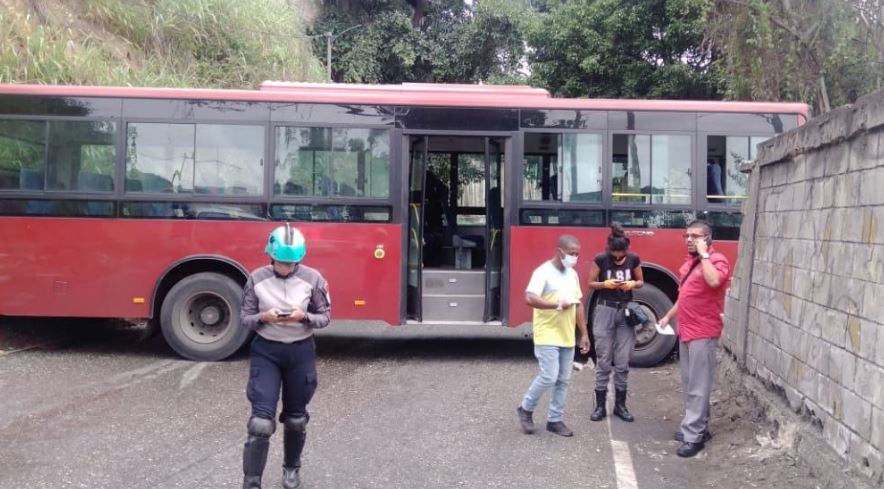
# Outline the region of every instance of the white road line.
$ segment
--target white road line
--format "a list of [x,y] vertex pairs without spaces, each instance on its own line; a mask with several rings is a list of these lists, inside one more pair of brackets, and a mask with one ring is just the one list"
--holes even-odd
[[607,420],[609,436],[612,450],[615,469],[617,489],[638,489],[637,481],[631,456],[629,445],[626,441],[614,440],[611,425],[611,419],[613,416],[613,410],[609,404]]
[[188,386],[199,377],[202,372],[210,363],[204,362],[200,362],[195,365],[186,371],[182,376],[181,381],[179,385],[179,390],[184,388]]

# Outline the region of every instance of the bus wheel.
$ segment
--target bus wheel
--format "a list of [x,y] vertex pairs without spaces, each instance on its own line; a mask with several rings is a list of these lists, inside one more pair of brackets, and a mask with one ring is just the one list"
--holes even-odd
[[630,365],[636,367],[651,367],[663,362],[672,351],[677,341],[677,336],[658,335],[655,328],[655,322],[672,308],[673,303],[666,294],[653,285],[645,284],[643,287],[634,291],[634,301],[639,303],[648,315],[649,321],[642,325],[636,327],[636,343],[630,359]]
[[239,349],[249,337],[249,331],[245,328],[241,328],[239,322],[242,292],[242,287],[228,276],[206,272],[189,276],[176,283],[169,291],[162,304],[161,313],[161,327],[164,338],[173,350],[185,358],[200,361],[215,361],[224,359]]

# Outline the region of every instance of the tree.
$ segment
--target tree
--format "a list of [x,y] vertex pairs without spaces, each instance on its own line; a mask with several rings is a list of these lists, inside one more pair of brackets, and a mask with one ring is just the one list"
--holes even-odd
[[705,99],[718,97],[720,82],[711,69],[711,52],[702,48],[704,18],[710,3],[706,0],[582,0],[578,1],[548,0],[534,3],[540,13],[529,30],[529,59],[532,75],[530,79],[533,85],[546,87],[556,95],[569,97],[652,98],[684,98]]
[[881,0],[844,0],[834,1],[800,0],[716,0],[707,31],[707,45],[721,55],[716,68],[727,81],[726,95],[730,98],[803,101],[812,105],[817,113],[828,112],[832,107],[855,101],[859,96],[881,87],[881,75],[884,63],[884,29]]
[[[313,33],[338,33],[357,25],[362,26],[335,39],[332,58],[332,80],[342,82],[379,83],[423,82],[517,82],[523,78],[519,72],[524,53],[525,42],[521,18],[527,8],[522,3],[503,0],[474,1],[470,6],[462,0],[419,1],[368,0],[361,2],[343,2],[339,1],[325,1],[322,17],[314,24]],[[315,51],[320,58],[325,57],[326,41],[322,36],[315,40]]]

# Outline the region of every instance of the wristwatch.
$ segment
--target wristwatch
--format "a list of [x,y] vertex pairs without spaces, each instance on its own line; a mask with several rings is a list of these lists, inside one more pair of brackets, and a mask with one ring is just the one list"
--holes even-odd
[[700,253],[700,258],[705,260],[710,258],[710,254],[708,253],[702,253],[701,255]]

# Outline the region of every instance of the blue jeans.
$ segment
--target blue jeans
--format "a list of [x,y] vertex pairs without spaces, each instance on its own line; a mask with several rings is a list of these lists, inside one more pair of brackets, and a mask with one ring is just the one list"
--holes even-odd
[[551,388],[553,389],[547,418],[549,422],[556,422],[562,420],[567,391],[570,380],[574,355],[574,347],[567,348],[554,346],[535,345],[534,351],[540,367],[540,372],[533,381],[525,395],[520,407],[526,411],[533,412],[544,392]]

